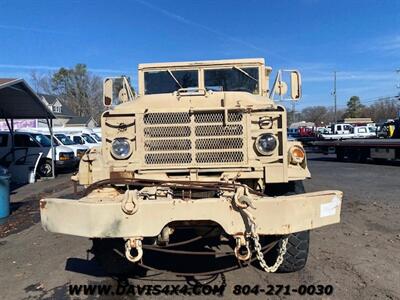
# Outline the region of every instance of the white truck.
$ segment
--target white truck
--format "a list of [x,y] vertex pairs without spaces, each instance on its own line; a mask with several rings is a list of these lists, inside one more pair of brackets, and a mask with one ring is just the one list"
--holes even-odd
[[354,127],[350,125],[350,129],[340,126],[342,124],[336,124],[334,125],[339,125],[340,130],[336,130],[337,133],[330,134],[328,133],[322,133],[318,136],[324,140],[337,140],[352,139],[357,138],[355,139],[364,138],[371,138],[376,137],[376,131],[372,128],[374,127],[366,126],[358,126]]

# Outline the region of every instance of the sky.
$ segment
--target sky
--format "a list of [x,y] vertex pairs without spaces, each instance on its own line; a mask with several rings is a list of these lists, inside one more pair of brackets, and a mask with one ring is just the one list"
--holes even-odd
[[196,0],[115,0],[111,1],[97,0],[76,1],[46,0],[31,1],[25,0],[0,0],[0,77],[23,78],[31,83],[31,72],[47,73],[56,71],[59,67],[72,67],[78,63],[85,63],[91,72],[102,77],[125,74],[132,77],[133,83],[137,82],[137,67],[138,63],[263,57],[275,72],[279,69],[299,69],[302,74],[303,86],[303,96],[297,105],[298,109],[315,105],[333,106],[333,72],[337,71],[337,99],[339,108],[344,108],[348,99],[354,95],[359,96],[364,104],[372,104],[377,98],[397,95],[400,91],[395,85],[400,85],[400,55],[400,0],[394,0],[336,0],[282,0],[276,1]]

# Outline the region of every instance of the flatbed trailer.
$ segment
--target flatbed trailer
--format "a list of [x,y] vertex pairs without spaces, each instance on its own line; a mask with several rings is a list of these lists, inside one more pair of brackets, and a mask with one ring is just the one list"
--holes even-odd
[[342,161],[346,159],[353,161],[365,162],[367,159],[380,160],[400,160],[400,139],[347,139],[349,140],[325,141],[318,141],[312,142],[312,145],[319,148],[324,154],[335,153],[338,160]]

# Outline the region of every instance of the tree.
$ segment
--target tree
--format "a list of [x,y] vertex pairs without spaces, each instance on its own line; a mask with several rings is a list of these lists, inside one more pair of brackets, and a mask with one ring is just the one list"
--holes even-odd
[[102,98],[102,82],[101,78],[88,72],[86,64],[78,64],[72,68],[61,68],[56,72],[45,75],[39,75],[34,72],[31,75],[35,88],[39,92],[51,94],[55,95],[61,99],[73,112],[79,116],[91,116],[97,121],[99,121],[101,112],[103,111]]
[[315,123],[318,126],[324,123],[326,123],[326,118],[328,110],[325,106],[313,106],[305,108],[301,111],[302,120]]
[[361,104],[360,99],[358,96],[352,96],[347,103],[347,108],[345,113],[345,117],[348,118],[354,118],[363,117],[364,107],[365,109],[364,105]]
[[399,111],[400,113],[400,102],[397,100],[388,98],[384,98],[375,102],[368,107],[366,108],[366,112],[370,118],[377,122],[383,122],[387,120],[388,119],[396,119],[398,116]]

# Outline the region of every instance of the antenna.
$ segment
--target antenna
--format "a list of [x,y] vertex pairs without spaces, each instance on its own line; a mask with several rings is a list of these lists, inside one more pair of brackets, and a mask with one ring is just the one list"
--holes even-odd
[[336,83],[336,71],[334,71],[334,77],[333,88],[333,92],[331,94],[333,95],[334,101],[334,123],[338,122],[337,121],[337,100]]

